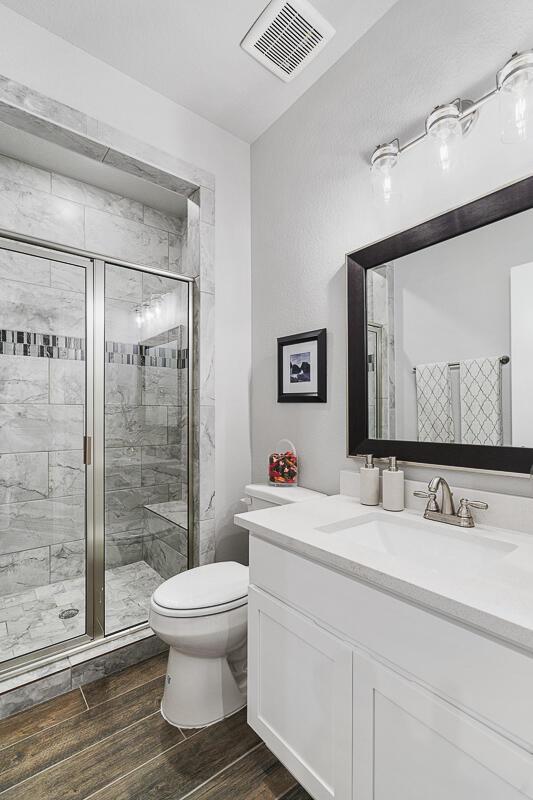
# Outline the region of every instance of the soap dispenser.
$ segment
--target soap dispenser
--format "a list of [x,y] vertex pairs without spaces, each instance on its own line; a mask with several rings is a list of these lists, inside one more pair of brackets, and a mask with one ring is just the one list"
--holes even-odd
[[382,475],[383,485],[382,489],[383,499],[383,509],[390,511],[403,511],[405,506],[404,493],[404,471],[398,470],[396,457],[392,456],[389,459],[389,464],[388,469],[384,470]]
[[360,504],[376,506],[379,504],[379,468],[374,465],[374,456],[370,454],[365,456],[365,464],[361,467],[360,474]]

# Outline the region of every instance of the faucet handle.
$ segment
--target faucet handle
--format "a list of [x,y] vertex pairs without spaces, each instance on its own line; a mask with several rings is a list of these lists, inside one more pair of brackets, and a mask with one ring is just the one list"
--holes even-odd
[[436,501],[436,492],[417,490],[413,492],[414,497],[415,496],[419,498],[429,499],[426,507],[426,511],[432,511],[439,512],[439,507]]
[[489,506],[486,502],[482,501],[471,501],[463,497],[460,501],[460,506],[457,512],[457,516],[464,519],[470,519],[472,516],[469,508],[474,508],[482,510],[487,510]]

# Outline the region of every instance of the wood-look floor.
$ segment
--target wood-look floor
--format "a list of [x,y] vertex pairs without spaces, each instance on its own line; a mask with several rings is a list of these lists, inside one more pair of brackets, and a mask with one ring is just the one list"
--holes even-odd
[[151,800],[257,800],[312,800],[247,725],[245,710],[217,724],[197,731],[184,731],[166,724],[159,712],[167,655],[161,655],[44,703],[0,722],[0,797],[4,800]]

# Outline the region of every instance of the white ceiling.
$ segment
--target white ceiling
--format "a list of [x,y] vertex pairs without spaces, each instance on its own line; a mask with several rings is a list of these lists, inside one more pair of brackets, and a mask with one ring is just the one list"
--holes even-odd
[[[307,68],[290,83],[285,84],[252,59],[238,46],[244,35],[267,4],[267,0],[47,0],[2,0],[4,5],[174,101],[188,108],[246,141],[253,141],[280,116],[394,4],[397,0],[312,0],[315,6],[337,30],[333,39]],[[354,80],[364,80],[364,76],[354,76]]]

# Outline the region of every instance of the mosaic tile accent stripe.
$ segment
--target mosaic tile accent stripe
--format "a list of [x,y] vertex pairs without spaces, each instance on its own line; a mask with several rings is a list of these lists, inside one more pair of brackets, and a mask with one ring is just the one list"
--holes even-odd
[[[85,360],[85,339],[83,338],[5,329],[0,329],[0,355],[25,356],[82,361]],[[149,367],[163,367],[177,369],[186,369],[188,362],[188,350],[174,347],[152,346],[111,341],[106,341],[106,362],[110,363]]]

